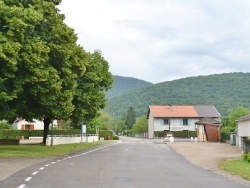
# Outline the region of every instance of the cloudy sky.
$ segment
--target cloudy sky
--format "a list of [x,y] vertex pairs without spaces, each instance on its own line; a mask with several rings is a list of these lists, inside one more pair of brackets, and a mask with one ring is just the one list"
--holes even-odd
[[109,62],[111,74],[136,78],[155,83],[167,81],[193,76],[235,72],[250,72],[250,0],[62,0],[62,4],[58,7],[66,17],[65,21],[67,25],[75,29],[79,39],[78,43],[83,46],[86,51],[91,52],[98,50],[102,51],[103,56]]

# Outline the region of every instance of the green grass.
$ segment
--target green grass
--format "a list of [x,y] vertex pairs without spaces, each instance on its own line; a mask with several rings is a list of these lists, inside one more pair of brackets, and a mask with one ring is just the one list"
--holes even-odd
[[99,142],[85,143],[70,144],[58,145],[52,147],[50,146],[45,146],[41,144],[33,145],[29,145],[9,146],[0,146],[0,157],[55,157],[64,155],[78,151],[80,151],[93,147],[112,143],[112,141],[97,141]]
[[231,160],[227,161],[222,161],[219,166],[221,170],[224,170],[231,173],[231,174],[238,175],[243,178],[249,180],[250,180],[250,163],[246,161],[242,160]]

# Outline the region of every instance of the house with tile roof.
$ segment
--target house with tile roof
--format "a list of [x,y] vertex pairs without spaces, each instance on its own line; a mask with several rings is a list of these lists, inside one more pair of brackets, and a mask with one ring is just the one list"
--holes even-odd
[[179,106],[173,105],[157,106],[151,105],[153,106],[149,106],[147,115],[148,123],[148,134],[149,138],[154,138],[154,132],[157,131],[163,131],[167,132],[180,131],[186,130],[187,131],[196,131],[197,127],[195,123],[203,118],[208,117],[212,118],[218,121],[220,121],[221,114],[220,116],[220,114],[214,106],[210,105],[206,105],[186,106]]

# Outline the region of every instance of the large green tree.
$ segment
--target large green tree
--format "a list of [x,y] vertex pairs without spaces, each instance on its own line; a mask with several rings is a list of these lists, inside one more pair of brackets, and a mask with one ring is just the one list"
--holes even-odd
[[102,57],[101,51],[96,51],[92,54],[88,52],[88,59],[87,57],[88,62],[86,65],[86,71],[84,75],[78,78],[78,84],[74,98],[73,103],[75,107],[71,117],[73,126],[78,125],[82,122],[88,122],[99,115],[98,112],[99,110],[104,108],[106,102],[105,95],[105,91],[112,87],[113,77],[109,70],[109,65],[107,61]]
[[44,124],[44,143],[47,135],[50,122],[54,119],[69,119],[75,107],[72,101],[74,97],[77,86],[78,78],[83,76],[87,62],[87,56],[82,47],[76,44],[77,37],[73,29],[69,28],[64,22],[64,15],[60,14],[56,6],[62,1],[58,0],[0,0],[0,63],[0,117],[12,121],[18,116],[28,120],[37,119],[43,120]]

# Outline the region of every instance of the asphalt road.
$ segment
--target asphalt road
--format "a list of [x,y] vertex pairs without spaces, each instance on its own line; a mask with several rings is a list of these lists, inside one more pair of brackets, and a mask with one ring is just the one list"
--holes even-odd
[[47,187],[74,188],[83,187],[104,188],[109,187],[120,188],[152,188],[156,187],[183,188],[181,187],[190,188],[238,188],[247,186],[218,175],[195,166],[191,164],[184,158],[171,149],[167,144],[163,144],[160,140],[146,140],[128,139],[124,138],[123,140],[111,145],[103,146],[74,154],[35,165],[29,167],[17,173],[0,183],[0,188],[42,188]]

